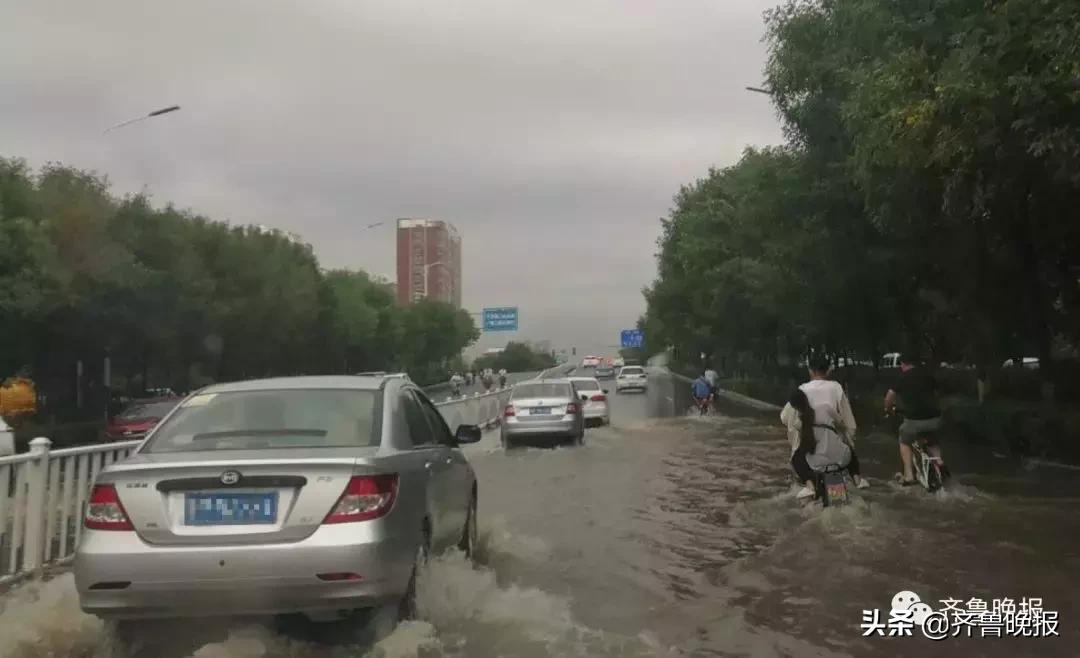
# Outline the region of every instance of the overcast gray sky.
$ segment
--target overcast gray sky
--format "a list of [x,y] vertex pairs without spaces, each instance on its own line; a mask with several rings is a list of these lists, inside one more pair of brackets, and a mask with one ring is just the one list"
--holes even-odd
[[[779,0],[294,0],[187,0],[183,2],[12,0],[0,3],[0,148],[5,156],[24,156],[34,165],[58,161],[107,173],[119,193],[147,188],[156,199],[237,223],[260,223],[300,233],[313,245],[323,266],[360,268],[385,276],[394,274],[394,218],[413,215],[454,222],[463,235],[464,301],[468,309],[517,304],[523,330],[482,337],[479,347],[501,345],[509,338],[550,339],[556,347],[577,346],[579,355],[617,343],[619,329],[632,327],[645,305],[639,290],[653,279],[659,222],[680,185],[737,159],[744,146],[780,142],[780,128],[766,97],[743,89],[760,81],[764,57],[762,12]],[[113,123],[176,102],[182,111],[101,135]],[[363,227],[379,220],[387,224],[364,232]]]

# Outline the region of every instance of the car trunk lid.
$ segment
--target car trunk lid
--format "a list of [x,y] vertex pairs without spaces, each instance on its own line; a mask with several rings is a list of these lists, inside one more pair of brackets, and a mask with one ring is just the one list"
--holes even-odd
[[516,416],[519,421],[542,420],[549,420],[556,417],[560,418],[566,414],[566,410],[570,400],[563,397],[537,397],[517,399],[511,401]]
[[378,472],[364,453],[375,454],[376,448],[350,450],[348,455],[334,450],[323,456],[313,456],[311,449],[264,452],[237,451],[142,454],[112,466],[98,478],[99,483],[113,483],[121,502],[137,533],[147,543],[161,545],[223,545],[253,543],[282,543],[298,541],[312,534],[337,502],[352,475]]

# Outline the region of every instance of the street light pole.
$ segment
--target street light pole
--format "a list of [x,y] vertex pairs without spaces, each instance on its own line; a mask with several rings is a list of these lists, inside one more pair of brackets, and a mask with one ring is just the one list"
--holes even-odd
[[181,108],[178,104],[166,107],[151,112],[146,115],[127,120],[110,127],[103,131],[103,135],[115,129],[126,126],[133,123],[165,114],[177,111]]

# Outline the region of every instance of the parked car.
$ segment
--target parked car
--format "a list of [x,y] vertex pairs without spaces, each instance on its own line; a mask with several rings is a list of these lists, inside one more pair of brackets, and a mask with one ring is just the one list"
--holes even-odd
[[[1023,357],[1022,362],[1022,367],[1025,369],[1038,369],[1040,365],[1040,360],[1036,357]],[[1004,362],[1002,367],[1005,368],[1015,367],[1015,359],[1009,359]]]
[[610,379],[615,377],[615,368],[609,365],[600,365],[595,369],[594,374],[597,379]]
[[109,441],[141,439],[183,400],[179,397],[166,397],[135,400],[128,404],[120,413],[109,420],[105,430],[105,439]]
[[127,460],[104,468],[92,487],[74,563],[75,581],[82,610],[100,617],[121,619],[120,635],[136,630],[138,618],[301,613],[316,621],[337,620],[343,612],[395,603],[403,616],[414,613],[416,567],[429,554],[457,546],[470,556],[477,542],[477,478],[458,445],[480,441],[480,428],[463,424],[451,432],[439,412],[418,388],[403,379],[347,376],[322,376],[256,380],[209,386],[186,398],[149,434],[145,443]]
[[608,390],[602,388],[600,383],[596,378],[582,377],[571,377],[570,381],[584,404],[584,415],[586,427],[593,425],[610,425],[610,411],[607,396]]
[[585,425],[583,407],[569,379],[543,379],[520,383],[513,387],[501,425],[501,441],[504,448],[508,449],[525,439],[539,439],[548,442],[560,442],[571,440],[579,444],[583,443]]
[[619,393],[629,390],[638,390],[643,392],[647,390],[647,375],[643,367],[634,365],[630,365],[620,369],[616,378],[616,392]]

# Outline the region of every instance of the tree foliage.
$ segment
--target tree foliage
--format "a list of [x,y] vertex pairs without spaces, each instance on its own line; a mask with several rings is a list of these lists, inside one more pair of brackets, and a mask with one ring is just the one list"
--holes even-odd
[[276,231],[226,224],[168,206],[155,209],[144,195],[114,198],[104,177],[51,163],[35,173],[18,159],[0,159],[0,368],[0,376],[30,370],[41,387],[66,400],[72,393],[76,362],[83,361],[87,380],[101,382],[104,356],[110,356],[113,379],[137,392],[146,385],[187,389],[212,381],[275,375],[355,372],[365,370],[407,369],[421,382],[442,377],[448,361],[479,336],[469,314],[434,301],[399,308],[388,285],[360,271],[322,271],[310,247]]
[[767,15],[767,81],[788,137],[785,147],[748,150],[735,166],[715,171],[678,194],[660,240],[659,277],[645,292],[649,310],[641,322],[652,351],[670,346],[765,362],[818,348],[873,357],[888,349],[919,350],[928,359],[990,364],[1006,357],[1038,355],[1047,367],[1080,337],[1080,224],[1073,217],[1080,181],[1080,5],[1049,0],[941,0],[910,2],[867,0],[789,0]]
[[477,358],[472,365],[473,369],[478,371],[487,368],[497,371],[504,368],[509,372],[525,372],[550,368],[556,366],[554,357],[549,353],[534,351],[528,344],[517,342],[509,342],[503,351],[493,354],[487,354]]

